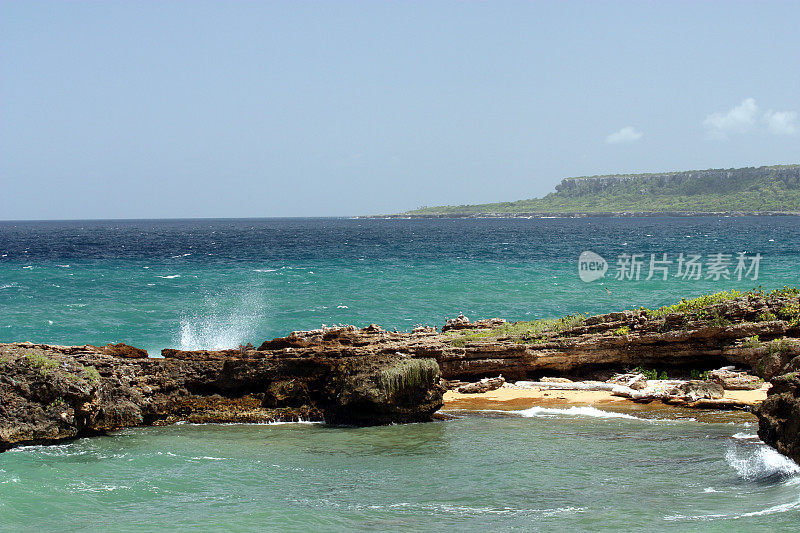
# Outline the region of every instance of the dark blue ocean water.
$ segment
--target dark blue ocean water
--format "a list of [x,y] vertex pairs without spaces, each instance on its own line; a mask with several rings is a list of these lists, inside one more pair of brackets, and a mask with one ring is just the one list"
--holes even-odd
[[[689,218],[598,218],[574,219],[409,220],[292,219],[134,221],[0,222],[0,341],[29,341],[71,344],[125,342],[156,352],[165,347],[206,348],[228,347],[333,323],[380,324],[387,328],[407,329],[422,322],[438,326],[461,311],[471,318],[495,316],[516,320],[664,305],[683,297],[732,288],[773,287],[800,284],[800,225],[795,217]],[[717,253],[732,254],[731,278],[688,280],[676,276],[678,253],[708,255]],[[577,259],[582,250],[595,251],[610,263],[606,279],[586,284],[578,278]],[[640,280],[614,280],[616,258],[623,254],[644,254]],[[758,279],[735,279],[735,253],[762,254]],[[669,280],[646,280],[651,253],[662,259],[665,252],[673,262]]]

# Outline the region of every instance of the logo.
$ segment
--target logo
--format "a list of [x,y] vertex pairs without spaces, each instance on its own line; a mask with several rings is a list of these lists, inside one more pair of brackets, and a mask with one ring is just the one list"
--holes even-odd
[[581,280],[587,283],[594,281],[603,277],[608,269],[608,264],[602,256],[590,251],[585,251],[580,254],[578,264],[578,273]]

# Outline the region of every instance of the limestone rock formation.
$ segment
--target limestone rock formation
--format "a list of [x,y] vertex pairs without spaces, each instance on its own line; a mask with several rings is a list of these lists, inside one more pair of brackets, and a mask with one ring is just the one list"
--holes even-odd
[[386,333],[343,328],[274,340],[276,345],[296,344],[304,348],[288,346],[271,350],[176,351],[164,350],[164,358],[141,358],[136,348],[120,345],[111,347],[34,345],[29,343],[0,344],[0,451],[16,445],[51,442],[133,426],[168,424],[178,422],[251,422],[321,420],[336,424],[365,425],[426,421],[443,405],[438,366],[433,358],[413,359],[394,350],[384,353],[354,350],[354,344],[369,344],[370,338]]
[[[694,389],[681,392],[633,390],[642,386],[642,369],[688,380],[691,374],[733,364],[767,380],[800,369],[800,301],[795,291],[772,294],[751,293],[706,305],[685,305],[657,312],[638,310],[510,325],[499,319],[472,322],[462,316],[449,322],[440,334],[432,328],[417,328],[411,332],[389,332],[374,324],[360,329],[353,326],[326,327],[265,341],[256,349],[248,345],[215,351],[162,350],[163,359],[147,358],[143,351],[124,345],[64,347],[19,343],[0,346],[0,448],[22,443],[47,442],[137,425],[166,424],[184,420],[195,422],[248,422],[307,419],[359,425],[428,420],[443,405],[440,372],[449,389],[501,375],[516,382],[543,378],[588,378],[603,381],[598,385],[643,400],[663,396],[686,402],[719,402],[716,391]],[[616,373],[631,373],[622,383],[604,383]],[[782,416],[775,410],[763,412],[776,420]],[[787,389],[783,380],[775,390]]]

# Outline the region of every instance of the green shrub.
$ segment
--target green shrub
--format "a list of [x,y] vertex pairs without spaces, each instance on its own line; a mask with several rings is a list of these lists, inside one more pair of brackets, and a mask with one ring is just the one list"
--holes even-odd
[[785,338],[781,338],[772,341],[766,344],[766,355],[772,355],[776,354],[783,355],[788,355],[792,353],[794,345],[794,343]]
[[712,294],[702,295],[698,297],[690,299],[682,298],[679,303],[662,307],[656,310],[646,310],[648,318],[661,318],[672,313],[691,313],[700,311],[709,306],[738,298],[743,296],[742,292],[735,290],[725,291]]
[[99,382],[101,377],[97,369],[93,366],[89,366],[82,369],[83,374],[86,379],[91,382]]
[[709,380],[710,376],[710,371],[701,371],[696,369],[692,369],[690,373],[690,379],[695,380]]
[[47,375],[52,370],[56,369],[59,365],[58,361],[38,352],[25,354],[25,359],[30,367],[38,369],[42,375]]
[[613,335],[620,336],[625,336],[629,334],[631,330],[630,331],[630,327],[626,325],[619,328],[613,331],[612,332]]
[[800,295],[800,290],[796,287],[792,287],[784,286],[783,288],[779,289],[772,290],[769,294],[770,297],[796,297]]
[[761,313],[756,317],[756,321],[761,322],[769,322],[777,320],[777,316],[775,314],[768,310]]
[[791,323],[798,321],[800,318],[800,306],[797,302],[793,302],[787,304],[782,307],[777,312],[778,317]]
[[732,325],[733,323],[732,321],[718,313],[714,313],[710,319],[713,326],[720,327],[726,327]]
[[757,348],[761,346],[761,343],[758,335],[754,335],[749,337],[742,342],[741,346],[747,348]]
[[489,330],[462,330],[452,335],[452,339],[447,340],[454,346],[464,346],[469,342],[490,339],[508,338],[514,341],[531,342],[536,343],[547,342],[542,336],[547,333],[560,334],[571,329],[581,326],[585,322],[586,316],[582,314],[578,314],[556,319],[543,319],[532,321],[523,321],[512,323],[507,323]]
[[651,380],[655,380],[659,379],[657,370],[653,369],[649,370],[641,366],[637,366],[632,372],[639,373],[644,375],[646,379]]
[[63,398],[59,397],[49,404],[48,407],[49,408],[57,407],[65,405],[65,402]]

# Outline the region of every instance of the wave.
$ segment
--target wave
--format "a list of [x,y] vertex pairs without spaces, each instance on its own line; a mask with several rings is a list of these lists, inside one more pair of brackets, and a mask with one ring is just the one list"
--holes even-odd
[[577,407],[573,406],[566,409],[559,409],[548,407],[534,407],[516,412],[527,418],[531,418],[539,416],[572,415],[570,416],[588,416],[596,418],[624,418],[630,420],[641,420],[643,419],[623,413],[616,413],[612,411],[603,411],[594,407]]
[[176,423],[175,425],[202,426],[266,426],[289,425],[324,425],[325,421],[320,421],[306,420],[299,416],[298,420],[286,421],[279,420],[259,422],[209,422],[197,423],[182,421]]
[[749,446],[730,446],[726,452],[725,459],[730,466],[736,471],[739,477],[747,481],[764,482],[772,482],[784,480],[800,473],[800,465],[766,445],[758,445],[753,448]]
[[732,438],[742,440],[754,440],[759,439],[758,435],[756,434],[749,434],[740,432],[733,435],[732,434]]
[[317,499],[303,499],[298,501],[308,506],[342,507],[355,512],[393,511],[399,509],[406,511],[413,511],[422,512],[433,515],[447,515],[461,517],[497,515],[540,517],[553,517],[579,514],[587,512],[587,508],[570,506],[550,508],[524,508],[504,506],[491,506],[479,507],[475,506],[443,503],[402,502],[387,504],[346,504],[325,498]]
[[590,406],[581,407],[573,406],[565,409],[554,408],[534,407],[524,410],[513,412],[525,417],[543,417],[560,415],[585,416],[599,418],[616,418],[638,420],[643,420],[643,419],[627,414],[600,410]]

